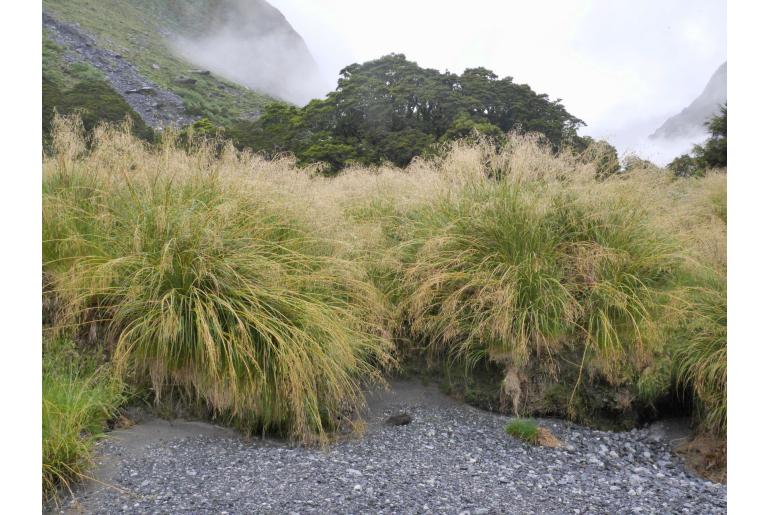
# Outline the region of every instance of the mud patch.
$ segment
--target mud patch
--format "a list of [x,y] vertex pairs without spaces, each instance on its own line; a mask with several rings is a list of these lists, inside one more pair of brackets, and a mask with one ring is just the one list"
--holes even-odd
[[537,438],[536,443],[541,446],[551,448],[560,448],[563,446],[563,442],[556,437],[548,428],[539,427],[537,433]]
[[725,440],[706,434],[702,434],[684,442],[675,448],[675,453],[683,459],[687,468],[691,471],[710,481],[727,484],[727,446]]

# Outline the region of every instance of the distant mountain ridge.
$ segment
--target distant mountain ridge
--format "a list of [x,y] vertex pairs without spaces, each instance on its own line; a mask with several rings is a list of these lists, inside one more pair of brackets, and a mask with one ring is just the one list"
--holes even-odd
[[724,62],[713,74],[702,93],[688,106],[679,113],[666,120],[649,138],[654,139],[675,139],[690,136],[694,134],[705,133],[704,123],[711,117],[719,112],[719,106],[727,102],[727,62]]

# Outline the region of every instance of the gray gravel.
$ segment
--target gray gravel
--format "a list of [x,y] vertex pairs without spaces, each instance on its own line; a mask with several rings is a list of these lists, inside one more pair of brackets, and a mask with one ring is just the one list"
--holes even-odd
[[[100,447],[102,465],[95,473],[100,480],[113,486],[91,483],[66,505],[64,511],[94,513],[449,513],[483,514],[514,513],[726,513],[726,487],[688,474],[679,458],[673,455],[665,432],[653,427],[624,433],[595,431],[558,420],[541,420],[566,446],[561,449],[534,448],[504,434],[507,418],[454,402],[433,388],[410,382],[396,382],[391,391],[371,396],[368,428],[363,437],[334,444],[326,449],[295,448],[280,442],[261,440],[245,441],[230,431],[200,423],[156,421],[115,432]],[[388,416],[404,411],[414,418],[408,426],[385,425]]]
[[180,127],[193,122],[196,118],[186,113],[182,99],[174,93],[164,89],[144,77],[129,63],[125,61],[122,55],[98,47],[97,42],[89,35],[75,25],[62,22],[52,17],[49,13],[43,12],[43,27],[51,39],[68,50],[64,57],[67,62],[87,62],[101,71],[112,86],[140,116],[146,124],[156,129],[168,126]]

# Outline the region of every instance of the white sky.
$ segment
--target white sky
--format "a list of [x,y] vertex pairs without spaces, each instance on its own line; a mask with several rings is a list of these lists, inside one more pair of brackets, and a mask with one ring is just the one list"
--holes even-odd
[[589,124],[582,133],[608,138],[622,150],[635,146],[635,139],[651,132],[669,116],[680,111],[700,93],[713,72],[726,60],[726,0],[602,0],[454,1],[394,0],[374,2],[362,0],[267,0],[280,10],[305,40],[328,81],[329,90],[336,86],[337,72],[347,64],[374,59],[390,52],[402,53],[422,66],[461,73],[467,67],[484,66],[501,76],[512,75],[515,82],[528,83],[537,93],[548,93],[552,99],[562,98],[567,110]]

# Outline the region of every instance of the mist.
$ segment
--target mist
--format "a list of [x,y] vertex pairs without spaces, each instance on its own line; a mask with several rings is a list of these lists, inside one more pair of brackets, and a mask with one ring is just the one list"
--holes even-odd
[[298,105],[304,105],[311,99],[319,96],[319,92],[327,92],[332,88],[328,80],[323,79],[314,58],[302,38],[293,29],[280,12],[262,0],[228,0],[210,20],[206,30],[193,36],[177,35],[171,39],[172,47],[179,55],[195,65],[249,88]]
[[[630,155],[632,154],[661,166],[667,165],[674,158],[691,151],[694,144],[703,143],[708,137],[707,130],[693,130],[675,138],[650,138],[650,135],[673,113],[659,113],[661,114],[633,119],[625,119],[618,115],[614,125],[593,126],[590,131],[583,129],[580,133],[587,134],[596,139],[606,140],[616,148],[619,156]],[[619,110],[621,114],[629,115]]]
[[315,53],[323,74],[333,85],[339,70],[347,64],[375,59],[391,52],[403,53],[421,66],[460,73],[465,69],[483,65],[501,76],[512,75],[515,82],[528,84],[536,91],[562,100],[567,110],[587,123],[581,134],[608,140],[622,153],[633,152],[660,165],[707,138],[701,131],[666,142],[648,138],[666,119],[678,113],[698,96],[717,67],[726,60],[726,0],[622,2],[615,0],[543,0],[539,2],[501,2],[497,0],[478,0],[472,3],[392,0],[386,4],[344,0],[271,0],[305,39]]

